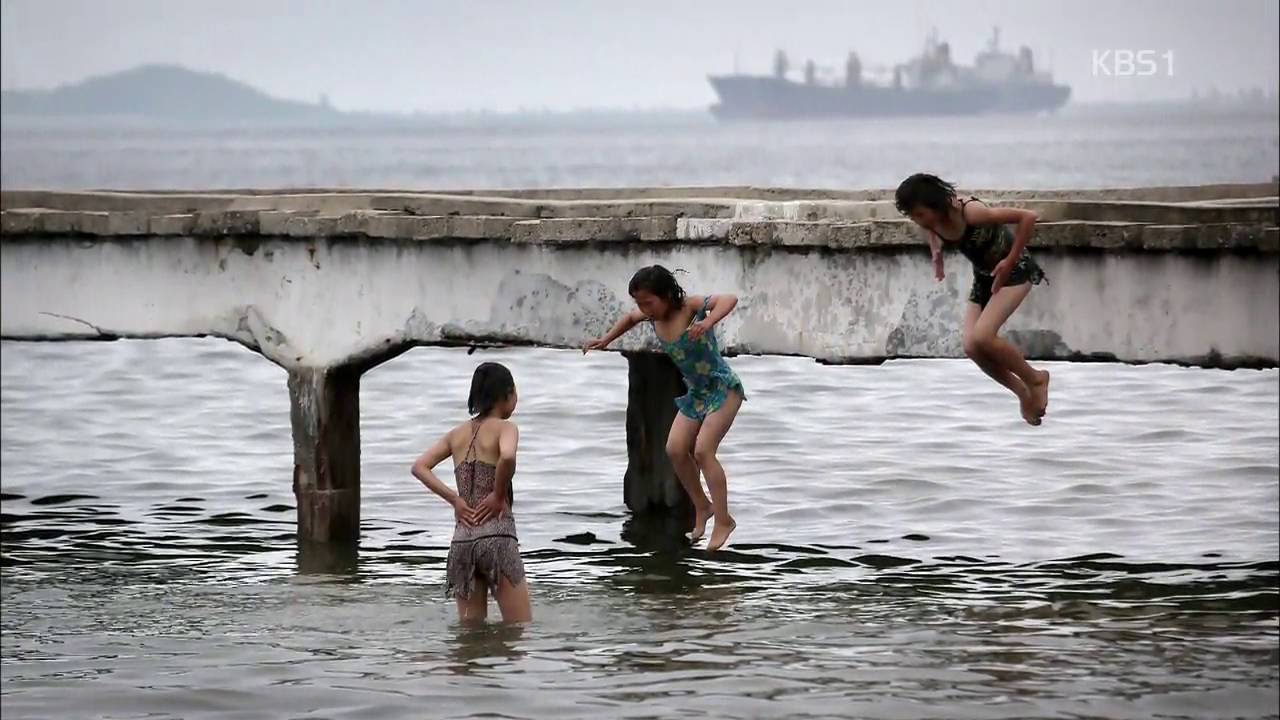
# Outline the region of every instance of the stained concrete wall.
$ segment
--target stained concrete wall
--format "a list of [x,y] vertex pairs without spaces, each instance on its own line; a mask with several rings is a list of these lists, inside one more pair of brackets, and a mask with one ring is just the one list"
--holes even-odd
[[[642,197],[573,201],[415,194],[345,193],[274,195],[5,193],[0,261],[0,334],[12,340],[213,335],[240,341],[288,369],[317,368],[377,360],[414,344],[520,343],[571,347],[603,332],[631,304],[625,285],[636,268],[656,261],[682,270],[689,291],[738,293],[741,305],[722,325],[728,352],[802,355],[833,362],[862,362],[897,357],[959,357],[959,322],[971,274],[963,258],[949,257],[946,283],[933,282],[927,251],[913,229],[879,200],[820,201],[661,197],[649,190]],[[1273,186],[1259,186],[1234,203],[1217,191],[1183,202],[1021,199],[1053,220],[1039,226],[1032,248],[1052,281],[1036,289],[1008,326],[1010,337],[1036,358],[1111,358],[1131,362],[1169,361],[1218,366],[1275,365],[1280,357],[1280,259]],[[619,342],[619,349],[651,349],[652,338],[639,331]]]

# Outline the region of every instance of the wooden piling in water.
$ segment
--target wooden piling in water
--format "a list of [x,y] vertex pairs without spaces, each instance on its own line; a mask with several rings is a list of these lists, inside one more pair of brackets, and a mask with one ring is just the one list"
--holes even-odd
[[288,381],[291,405],[291,420],[294,448],[293,489],[296,497],[298,522],[297,535],[300,543],[357,543],[359,538],[360,504],[359,368],[347,366],[329,369],[299,369],[290,371]]
[[685,393],[685,386],[677,368],[666,355],[649,352],[625,352],[628,363],[628,402],[626,420],[626,433],[628,464],[623,483],[626,507],[635,514],[658,514],[675,517],[685,530],[692,527],[692,505],[673,469],[666,450],[667,438],[677,411],[673,399]]

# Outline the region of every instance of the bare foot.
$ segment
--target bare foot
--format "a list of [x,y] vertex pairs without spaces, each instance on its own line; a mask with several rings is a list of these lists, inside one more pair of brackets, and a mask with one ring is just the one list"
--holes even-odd
[[1042,413],[1039,408],[1036,401],[1036,392],[1030,391],[1025,395],[1020,395],[1021,414],[1023,418],[1029,425],[1038,426],[1041,424]]
[[715,524],[707,546],[707,552],[715,552],[725,545],[730,535],[736,527],[736,522],[730,517],[723,521],[717,520]]
[[690,539],[695,542],[701,539],[705,534],[707,524],[712,514],[712,506],[710,504],[695,509],[694,527],[689,535]]
[[1041,416],[1046,413],[1049,397],[1049,391],[1050,373],[1046,371],[1037,371],[1037,380],[1028,386],[1038,412]]

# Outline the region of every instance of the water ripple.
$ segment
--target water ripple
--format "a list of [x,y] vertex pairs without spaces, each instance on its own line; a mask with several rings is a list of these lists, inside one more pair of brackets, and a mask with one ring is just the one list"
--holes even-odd
[[434,716],[631,718],[705,713],[717,717],[1269,717],[1276,713],[1280,637],[1279,372],[1057,364],[1053,413],[1039,430],[1022,425],[1013,402],[964,362],[894,362],[881,367],[828,367],[793,358],[738,358],[733,361],[752,395],[721,451],[740,528],[728,550],[713,555],[628,516],[622,502],[626,365],[620,356],[534,350],[485,352],[513,369],[522,393],[518,521],[538,619],[532,628],[459,628],[441,591],[451,514],[408,475],[409,462],[460,415],[475,357],[454,350],[420,349],[375,370],[362,382],[363,519],[360,551],[316,561],[295,546],[287,393],[282,370],[220,340],[4,346],[0,538],[4,713],[222,718],[246,716],[421,717],[426,693]]

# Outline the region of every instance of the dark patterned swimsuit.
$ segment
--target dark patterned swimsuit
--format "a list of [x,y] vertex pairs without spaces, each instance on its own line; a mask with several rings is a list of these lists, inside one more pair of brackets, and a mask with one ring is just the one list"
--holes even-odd
[[[476,575],[481,576],[490,588],[496,588],[504,576],[512,585],[518,585],[525,580],[525,570],[520,556],[514,516],[509,511],[478,526],[471,526],[461,522],[457,522],[447,559],[447,579],[446,594],[457,599],[467,600],[474,589]],[[454,468],[458,494],[473,508],[493,491],[496,477],[496,466],[472,458],[475,443],[480,427],[478,422],[463,462]],[[508,486],[508,506],[513,505],[513,493]]]
[[[965,231],[959,240],[951,241],[938,235],[946,244],[956,245],[958,249],[973,265],[973,282],[968,301],[985,308],[992,296],[993,271],[998,263],[1007,257],[1013,245],[1013,237],[1006,225],[975,225],[966,223]],[[1012,287],[1029,282],[1033,284],[1048,283],[1047,276],[1025,248],[1010,274],[1005,286]],[[967,202],[980,201],[975,196],[961,202],[961,215]]]

